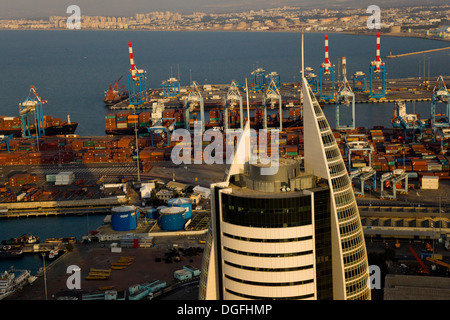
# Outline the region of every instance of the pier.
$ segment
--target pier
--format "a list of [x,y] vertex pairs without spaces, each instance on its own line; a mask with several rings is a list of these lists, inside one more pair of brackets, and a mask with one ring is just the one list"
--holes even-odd
[[450,47],[443,47],[445,48],[441,48],[426,50],[420,51],[408,53],[393,55],[392,54],[385,57],[389,59],[396,58],[413,55],[420,54],[428,53],[433,52],[439,51],[446,50],[450,49]]
[[[355,91],[355,103],[359,104],[368,103],[392,103],[399,100],[403,100],[409,102],[424,102],[431,101],[431,97],[432,87],[434,80],[418,77],[412,77],[410,78],[386,79],[386,96],[381,99],[375,99],[370,97],[369,90],[363,91]],[[186,94],[189,90],[190,86],[182,86],[180,91],[176,96],[168,97],[163,97],[163,92],[159,89],[151,89],[147,90],[147,102],[140,105],[130,107],[128,99],[108,107],[111,111],[128,110],[139,110],[152,109],[154,104],[163,103],[166,109],[182,109],[184,106],[184,101]],[[223,108],[224,103],[229,86],[228,84],[212,84],[198,87],[201,94],[204,99],[204,106],[205,110],[210,110],[216,108]],[[282,100],[283,108],[298,107],[301,105],[301,87],[300,83],[294,83],[281,83],[279,89]],[[249,109],[253,110],[259,107],[263,104],[265,92],[249,90]],[[450,49],[450,47],[442,48],[404,54],[387,56],[391,58],[440,50]],[[320,101],[324,104],[336,104],[335,99]],[[444,81],[449,81],[450,77],[444,76]],[[245,91],[245,88],[240,88],[242,95]],[[246,107],[246,101],[243,101],[244,106]],[[194,108],[195,111],[199,111],[199,108]]]

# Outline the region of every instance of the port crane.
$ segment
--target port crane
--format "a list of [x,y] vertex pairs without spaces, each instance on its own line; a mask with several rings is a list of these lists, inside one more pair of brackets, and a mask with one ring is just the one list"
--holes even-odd
[[367,89],[367,80],[366,75],[365,73],[361,71],[358,71],[354,73],[352,77],[353,85],[353,91],[356,92],[365,92]]
[[233,80],[230,86],[224,101],[224,132],[226,132],[229,128],[229,116],[228,112],[230,109],[230,111],[234,109],[235,108],[237,104],[239,104],[240,120],[240,128],[243,129],[244,118],[243,111],[243,99],[235,81]]
[[[440,75],[437,80],[435,85],[433,89],[431,104],[431,123],[433,127],[446,127],[450,126],[450,94],[446,86],[442,75]],[[446,104],[446,114],[436,114],[436,103],[440,102]],[[442,116],[438,122],[436,118],[438,116]]]
[[[342,66],[343,80],[336,97],[336,129],[340,130],[351,129],[355,129],[355,95],[347,79],[346,57],[342,57]],[[342,125],[340,122],[340,106],[345,104],[348,108],[351,104],[352,111],[351,118],[351,123],[347,125]]]
[[128,80],[129,102],[129,107],[134,107],[142,105],[147,103],[146,74],[146,70],[138,69],[135,64],[133,50],[131,41],[128,43],[129,51],[130,65],[130,69],[128,75]]
[[334,67],[331,63],[329,59],[328,44],[328,35],[325,35],[325,60],[322,64],[320,70],[319,76],[320,100],[330,101],[335,99],[335,72]]
[[[164,147],[170,145],[170,133],[173,132],[175,123],[175,118],[163,118],[163,112],[165,107],[163,102],[158,102],[153,104],[152,108],[151,117],[151,127],[148,128],[151,140],[151,145],[155,147],[154,135],[160,135],[162,139],[166,139],[166,143],[163,144]],[[163,120],[169,120],[173,122],[168,127],[163,125]]]
[[[392,172],[388,172],[383,174],[380,179],[381,189],[381,197],[382,199],[386,198],[395,199],[398,197],[396,195],[397,191],[397,184],[404,181],[403,185],[403,189],[399,188],[400,191],[403,190],[403,193],[406,194],[408,193],[408,174],[402,169],[396,169]],[[385,190],[384,190],[386,182],[391,185],[393,192],[394,193],[390,194]]]
[[[355,170],[349,173],[349,177],[351,181],[352,181],[357,178],[359,179],[360,183],[360,191],[355,191],[353,192],[357,195],[364,196],[364,192],[365,188],[370,188],[373,190],[377,189],[376,188],[376,172],[372,167],[368,166],[366,166],[366,167]],[[367,184],[365,183],[370,180],[372,180],[372,184]]]
[[369,145],[367,141],[360,140],[361,138],[365,138],[365,135],[361,134],[346,134],[344,137],[346,156],[348,163],[348,171],[350,171],[354,170],[352,167],[352,153],[355,152],[359,153],[362,151],[366,153],[368,152],[369,154],[369,166],[372,166],[371,162],[373,150]]
[[45,129],[43,111],[43,104],[47,103],[48,101],[41,98],[36,89],[32,84],[30,87],[29,94],[25,101],[19,104],[19,114],[21,118],[22,132],[22,137],[26,137],[28,138],[32,136],[31,129],[30,114],[34,114],[34,125],[36,129],[36,136],[39,137],[45,135]]
[[263,128],[267,130],[267,107],[270,103],[270,108],[273,109],[275,108],[275,105],[278,101],[279,109],[279,117],[280,121],[279,130],[282,131],[282,121],[283,117],[282,102],[282,98],[280,93],[275,83],[274,79],[272,79],[264,95],[263,100],[264,115],[263,122]]
[[306,67],[304,71],[305,75],[304,75],[306,79],[308,84],[313,92],[313,93],[317,93],[318,89],[317,75],[314,73],[314,69],[310,67]]
[[[373,100],[374,99],[385,99],[386,85],[386,76],[385,63],[381,60],[380,55],[380,32],[377,32],[376,58],[376,60],[370,63],[370,87],[369,98]],[[380,88],[376,88],[376,86],[381,86],[381,92]]]
[[180,83],[178,79],[173,77],[172,77],[162,83],[161,86],[163,90],[163,97],[166,98],[176,97],[180,92]]
[[184,100],[185,118],[185,128],[190,131],[191,130],[190,119],[190,115],[196,107],[200,107],[200,112],[201,122],[202,134],[205,130],[205,121],[204,104],[204,100],[198,87],[195,81],[191,84],[191,88],[188,93]]
[[10,135],[0,135],[0,145],[4,143],[6,144],[7,149],[8,153],[10,150],[10,146],[9,142],[12,138],[13,140],[13,134],[8,134]]
[[281,84],[280,76],[276,71],[272,72],[265,77],[265,84],[266,86],[272,82],[273,81],[278,89],[280,88]]
[[253,85],[250,89],[254,92],[259,92],[263,90],[265,86],[266,82],[266,71],[262,68],[257,68],[251,73],[253,80]]

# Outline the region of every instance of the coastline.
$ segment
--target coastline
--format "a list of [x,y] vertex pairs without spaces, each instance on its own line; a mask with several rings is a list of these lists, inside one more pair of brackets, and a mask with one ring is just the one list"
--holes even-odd
[[[24,29],[18,28],[19,29],[0,28],[0,31],[72,31],[70,32],[79,31],[100,31],[109,32],[113,31],[132,32],[138,31],[147,32],[209,32],[232,33],[298,33],[325,34],[323,33],[332,34],[341,34],[352,35],[371,36],[375,35],[380,30],[374,31],[363,32],[357,31],[336,31],[332,30],[316,31],[304,31],[300,29],[292,30],[234,30],[212,29],[199,30],[183,29],[174,30],[156,29],[109,29],[83,28],[76,30],[72,30],[65,28],[54,28],[50,29],[46,28]],[[429,36],[416,33],[410,33],[406,32],[394,33],[388,31],[382,34],[385,37],[390,37],[413,38],[449,42],[450,42],[450,38],[442,38]]]

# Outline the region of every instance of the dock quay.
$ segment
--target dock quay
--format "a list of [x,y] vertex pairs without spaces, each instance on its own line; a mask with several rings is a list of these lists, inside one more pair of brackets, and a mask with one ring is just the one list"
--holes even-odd
[[21,251],[22,250],[24,254],[33,253],[46,253],[56,249],[57,250],[65,250],[64,245],[62,242],[56,242],[54,243],[46,243],[30,244],[26,244],[22,247]]
[[[432,88],[424,86],[423,83],[428,83],[427,79],[420,78],[414,78],[386,79],[386,97],[382,99],[371,99],[369,95],[369,90],[362,92],[355,92],[355,103],[391,103],[400,100],[415,102],[426,101],[431,101],[430,92]],[[154,104],[160,103],[164,103],[166,108],[183,108],[186,95],[190,90],[190,86],[181,86],[179,95],[168,97],[164,97],[161,89],[151,89],[147,90],[147,102],[140,105],[130,107],[128,99],[107,107],[114,111],[136,109],[144,110],[153,108]],[[204,100],[204,106],[205,110],[222,107],[230,86],[229,84],[210,84],[197,87]],[[301,105],[301,88],[300,83],[290,82],[288,83],[281,83],[278,88],[282,101],[283,107],[295,107]],[[256,108],[263,104],[265,92],[261,91],[252,91],[250,88],[249,95],[250,110]],[[335,104],[335,100],[324,100],[323,104]],[[239,89],[243,95],[245,92],[245,88],[240,84]],[[450,81],[450,77],[444,76],[444,81]],[[244,98],[243,104],[246,106],[246,102]],[[443,48],[438,50],[448,49]]]
[[3,210],[0,214],[0,218],[11,218],[32,217],[65,215],[99,213],[109,212],[112,207],[124,204],[129,200],[125,198],[111,197],[112,198],[95,199],[91,200],[53,201],[29,202],[3,203],[1,206]]

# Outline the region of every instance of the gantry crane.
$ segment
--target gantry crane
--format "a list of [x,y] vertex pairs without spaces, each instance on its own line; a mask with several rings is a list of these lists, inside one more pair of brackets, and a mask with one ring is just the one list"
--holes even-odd
[[185,118],[185,128],[190,131],[191,130],[190,119],[190,115],[196,107],[200,107],[201,126],[202,134],[205,130],[205,119],[204,104],[204,100],[198,87],[195,81],[191,84],[191,88],[188,93],[184,100]]
[[[435,85],[433,89],[431,104],[431,123],[433,127],[446,127],[450,126],[450,94],[446,86],[442,75],[440,75],[437,80]],[[446,104],[446,114],[436,114],[436,103],[440,102]],[[440,116],[439,120],[436,119],[437,116]]]
[[[385,198],[396,199],[397,197],[396,192],[397,194],[397,183],[404,181],[404,183],[403,188],[399,188],[400,192],[403,189],[403,193],[406,194],[408,193],[408,174],[403,171],[405,170],[401,169],[396,169],[391,172],[385,173],[381,176],[380,180],[381,188],[381,198]],[[393,191],[391,195],[385,190],[385,184],[386,182],[390,183]]]
[[313,92],[313,93],[317,93],[318,89],[318,85],[317,76],[314,72],[314,69],[310,67],[306,67],[304,71],[305,75],[304,75],[307,80],[307,81]]
[[282,98],[280,93],[275,83],[274,79],[272,79],[264,95],[263,100],[264,115],[263,122],[263,128],[267,130],[267,107],[270,103],[270,108],[273,109],[275,108],[275,105],[278,101],[279,109],[279,118],[280,122],[279,126],[279,130],[282,131],[283,129],[282,121],[283,117],[282,102]]
[[266,76],[265,85],[267,86],[273,81],[278,89],[280,88],[281,84],[280,76],[276,71],[272,72]]
[[367,81],[365,73],[361,71],[358,71],[354,73],[352,77],[353,85],[353,91],[356,92],[365,92],[367,89]]
[[[342,84],[339,89],[336,98],[336,129],[355,129],[355,95],[347,79],[346,61],[346,57],[342,57],[342,67],[343,79]],[[340,122],[340,106],[345,104],[348,108],[351,104],[352,112],[351,117],[351,121],[349,125],[342,125]]]
[[335,72],[334,67],[331,63],[329,59],[328,44],[328,35],[325,35],[325,60],[322,64],[320,70],[319,76],[320,100],[330,101],[335,99]]
[[[373,190],[377,189],[376,188],[376,172],[372,167],[368,166],[366,166],[366,167],[355,170],[349,173],[349,177],[352,182],[354,178],[355,179],[358,178],[360,182],[360,191],[358,191],[354,190],[354,194],[364,196],[364,192],[365,188],[370,188]],[[367,184],[365,183],[370,180],[372,180],[372,184]]]
[[138,69],[135,64],[134,59],[132,44],[131,42],[128,43],[129,49],[130,65],[130,69],[128,75],[128,80],[129,102],[129,107],[135,107],[147,103],[146,74],[146,70]]
[[22,132],[22,137],[31,137],[32,135],[31,131],[32,125],[30,121],[30,114],[34,114],[34,121],[33,125],[36,131],[36,136],[39,137],[45,135],[45,128],[43,112],[43,104],[47,103],[47,100],[43,100],[37,92],[35,87],[32,84],[30,87],[29,94],[25,101],[19,104],[19,114],[21,118]]
[[229,128],[229,114],[228,112],[233,110],[237,104],[239,104],[240,120],[240,128],[243,129],[244,118],[243,111],[243,99],[235,81],[233,80],[228,91],[226,96],[224,100],[224,125],[223,129],[225,133]]
[[13,134],[8,134],[10,135],[0,135],[0,144],[1,144],[5,143],[7,148],[8,153],[10,150],[10,146],[9,142],[12,138],[13,140]]
[[364,140],[359,139],[365,139],[365,134],[346,134],[344,137],[346,156],[348,163],[348,171],[353,171],[352,164],[352,152],[358,152],[358,153],[362,151],[369,154],[369,166],[371,166],[372,156],[373,150],[370,146],[368,142]]
[[163,89],[163,97],[166,98],[176,97],[180,92],[180,83],[178,79],[173,77],[172,77],[162,83],[161,86]]
[[[381,60],[380,55],[380,32],[377,32],[376,60],[370,63],[370,87],[369,98],[373,100],[374,99],[385,99],[386,83],[386,76],[385,63]],[[381,88],[380,90],[379,85]]]
[[259,92],[263,90],[265,86],[266,82],[266,71],[262,68],[257,68],[251,73],[253,80],[253,84],[251,88],[252,91],[255,92]]

